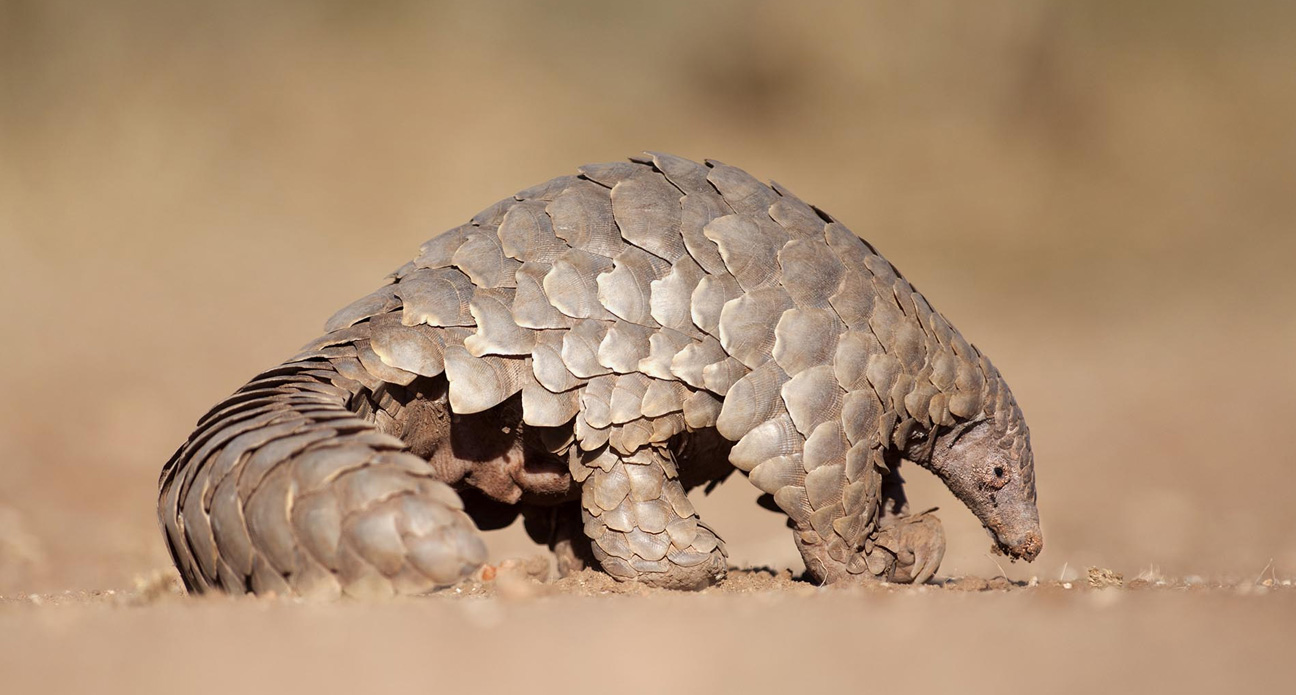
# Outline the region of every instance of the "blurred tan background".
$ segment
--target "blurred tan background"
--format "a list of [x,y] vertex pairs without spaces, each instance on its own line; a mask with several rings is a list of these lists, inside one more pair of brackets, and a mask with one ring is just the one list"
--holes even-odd
[[[1090,564],[1141,574],[1255,578],[1270,564],[1280,577],[1296,573],[1296,458],[1289,440],[1296,408],[1296,41],[1296,5],[1283,2],[652,2],[225,2],[0,1],[0,593],[119,587],[168,563],[154,519],[154,485],[160,467],[209,405],[319,333],[324,319],[412,256],[419,244],[499,198],[587,162],[622,158],[647,148],[720,159],[781,183],[836,215],[880,248],[1008,377],[1033,429],[1046,551],[1033,566],[1003,567],[1013,577],[1058,577]],[[751,505],[756,493],[740,478],[699,504],[743,565],[797,566],[799,560],[778,518]],[[999,575],[976,521],[924,473],[912,471],[914,505],[942,505],[951,540],[942,575]],[[492,535],[496,557],[533,552],[515,529]]]

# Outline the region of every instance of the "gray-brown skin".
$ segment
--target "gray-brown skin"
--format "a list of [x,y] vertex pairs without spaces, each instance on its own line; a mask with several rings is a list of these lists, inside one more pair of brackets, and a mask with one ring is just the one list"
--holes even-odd
[[924,582],[937,570],[945,547],[940,522],[929,513],[910,514],[898,468],[907,459],[934,472],[979,517],[1004,553],[1031,561],[1041,549],[1029,434],[1019,409],[1000,374],[876,250],[825,213],[731,166],[651,153],[627,162],[593,165],[513,195],[429,242],[381,288],[340,311],[326,325],[326,334],[214,407],[162,471],[158,513],[171,554],[189,589],[331,597],[425,592],[466,578],[487,559],[478,530],[503,527],[521,515],[531,536],[555,550],[562,572],[595,565],[618,579],[677,589],[699,589],[724,578],[727,554],[719,536],[699,518],[685,492],[740,470],[763,492],[762,505],[784,512],[812,577],[823,582]]

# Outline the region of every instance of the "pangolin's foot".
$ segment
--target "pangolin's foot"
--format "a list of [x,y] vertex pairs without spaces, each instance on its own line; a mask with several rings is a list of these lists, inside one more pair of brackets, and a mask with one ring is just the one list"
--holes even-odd
[[886,576],[891,582],[921,584],[929,580],[939,568],[945,549],[945,538],[942,525],[939,519],[928,511],[918,515],[884,518],[874,543],[874,554],[880,553],[889,554],[891,558],[879,558],[887,561],[888,570]]
[[590,539],[592,555],[607,573],[622,581],[637,581],[650,586],[682,590],[698,590],[714,584],[726,575],[727,559],[723,543],[714,531],[700,521],[681,484],[673,461],[667,451],[648,448],[624,457],[608,450],[573,463],[573,473],[582,483],[582,515],[585,535]]
[[944,532],[939,519],[929,513],[910,516],[888,516],[881,519],[875,529],[865,537],[859,550],[847,555],[820,540],[816,534],[798,531],[794,536],[805,561],[808,575],[815,581],[822,583],[870,584],[884,582],[922,584],[932,577],[942,560],[945,546]]

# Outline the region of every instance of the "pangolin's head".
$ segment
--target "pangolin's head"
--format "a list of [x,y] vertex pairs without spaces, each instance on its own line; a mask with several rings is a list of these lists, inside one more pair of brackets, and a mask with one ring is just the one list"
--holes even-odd
[[932,446],[928,466],[967,507],[978,517],[994,539],[995,549],[1015,559],[1034,560],[1042,550],[1043,542],[1036,502],[1034,462],[1028,430],[1020,409],[997,371],[990,367],[987,373],[989,392],[983,418],[970,421],[938,435]]

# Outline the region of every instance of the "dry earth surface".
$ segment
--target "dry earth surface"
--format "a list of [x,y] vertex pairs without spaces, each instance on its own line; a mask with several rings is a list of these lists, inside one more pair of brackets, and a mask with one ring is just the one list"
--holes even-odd
[[7,692],[255,692],[490,691],[563,692],[829,692],[843,689],[894,692],[1281,692],[1296,673],[1290,661],[1290,626],[1296,617],[1296,589],[1271,579],[1236,585],[1137,579],[1120,585],[1110,572],[1092,571],[1081,582],[1011,582],[1005,578],[945,580],[923,587],[829,588],[796,581],[789,572],[739,571],[721,585],[694,595],[627,587],[591,570],[556,582],[538,582],[523,560],[488,568],[489,581],[473,581],[432,597],[379,604],[298,604],[272,599],[194,599],[183,596],[168,572],[130,591],[37,595],[0,601],[0,660]]
[[[0,0],[0,525],[0,692],[316,692],[392,688],[636,691],[1100,692],[1288,692],[1296,640],[1296,457],[1287,437],[1296,408],[1296,128],[1296,6],[1284,1],[886,2],[423,3]],[[381,604],[298,605],[279,600],[196,600],[175,595],[154,514],[156,473],[201,413],[252,375],[315,336],[331,312],[370,290],[429,238],[505,195],[590,161],[619,159],[645,148],[720,159],[785,184],[873,241],[1006,375],[1032,426],[1046,546],[1035,565],[1002,564],[970,514],[923,472],[910,475],[915,506],[941,506],[950,544],[942,584],[917,588],[823,589],[791,579],[802,568],[787,532],[742,479],[694,501],[727,542],[734,566],[749,569],[702,595],[638,593],[593,577],[543,584],[526,577],[527,560],[501,566],[493,579],[429,598]],[[514,528],[489,534],[494,559],[531,557],[535,548]]]

